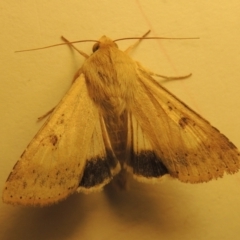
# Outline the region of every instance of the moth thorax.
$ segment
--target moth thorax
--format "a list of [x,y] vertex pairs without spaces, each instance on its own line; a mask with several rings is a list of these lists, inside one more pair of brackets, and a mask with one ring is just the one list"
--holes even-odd
[[98,100],[94,102],[99,106],[103,115],[104,116],[115,123],[121,121],[118,119],[121,119],[121,114],[122,116],[125,110],[126,112],[126,100],[125,102],[122,98],[114,97],[109,97],[108,99],[99,101]]

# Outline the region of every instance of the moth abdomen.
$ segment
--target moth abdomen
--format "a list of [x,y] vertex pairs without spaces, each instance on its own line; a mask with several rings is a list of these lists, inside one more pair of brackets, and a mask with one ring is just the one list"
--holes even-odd
[[104,122],[105,120],[106,127],[113,151],[119,161],[122,162],[124,161],[126,157],[127,139],[128,130],[127,125],[127,120],[128,118],[127,111],[124,111],[124,113],[118,117],[119,116],[108,116],[104,117]]

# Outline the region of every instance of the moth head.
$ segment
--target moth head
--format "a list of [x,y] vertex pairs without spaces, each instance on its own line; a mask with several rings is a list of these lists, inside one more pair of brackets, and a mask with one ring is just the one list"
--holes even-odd
[[105,36],[102,36],[99,40],[98,42],[93,45],[92,51],[95,52],[100,48],[109,47],[113,47],[118,48],[118,45],[109,38]]

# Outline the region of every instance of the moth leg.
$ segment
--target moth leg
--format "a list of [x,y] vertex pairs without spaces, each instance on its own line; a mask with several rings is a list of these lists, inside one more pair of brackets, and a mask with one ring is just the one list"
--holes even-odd
[[47,117],[49,115],[54,111],[55,107],[53,108],[43,115],[37,118],[39,119],[36,120],[40,121]]
[[[78,49],[71,43],[65,38],[63,36],[61,37],[64,42],[65,42],[74,49],[82,55],[83,57],[88,58],[89,56],[85,53]],[[40,121],[47,117],[49,115],[54,111],[55,107],[53,108],[43,115],[39,117],[38,116],[38,121]],[[73,81],[71,82],[73,82],[80,76],[79,69],[75,74],[73,78]]]
[[144,67],[138,62],[136,62],[139,68],[144,72],[150,75],[151,76],[161,77],[162,78],[166,80],[180,80],[188,78],[192,76],[192,73],[186,75],[180,76],[166,76],[155,73]]
[[61,37],[63,41],[67,43],[68,45],[74,49],[84,57],[87,59],[88,57],[89,59],[89,55],[88,55],[82,51],[78,49],[69,41],[64,37],[63,36]]
[[188,74],[189,75],[179,76],[173,76],[169,77],[171,76],[166,76],[154,73],[155,72],[148,72],[149,75],[153,76],[160,77],[166,80],[180,80],[188,78],[192,76],[192,73]]
[[136,46],[137,48],[137,46],[144,38],[145,37],[150,33],[150,30],[149,30],[136,42],[134,42],[136,43],[132,45],[127,48],[124,52],[127,54],[129,54]]
[[[84,57],[87,58],[90,56],[88,55],[75,47],[71,42],[64,37],[63,36],[61,37],[63,41],[67,43],[68,45],[74,49]],[[74,75],[72,82],[73,83],[80,75],[80,73],[78,69],[77,71]]]

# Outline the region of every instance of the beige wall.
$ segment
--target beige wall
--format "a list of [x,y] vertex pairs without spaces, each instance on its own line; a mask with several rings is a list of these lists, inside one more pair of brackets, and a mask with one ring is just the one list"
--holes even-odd
[[[200,40],[172,41],[156,40],[146,41],[134,51],[133,57],[152,70],[164,75],[183,75],[192,72],[194,76],[187,80],[162,83],[169,89],[223,132],[240,148],[240,40],[240,4],[238,0],[220,1],[198,1],[182,0],[166,1],[162,0],[80,1],[75,0],[65,1],[43,1],[37,0],[16,1],[0,1],[0,107],[1,111],[0,124],[0,189],[2,189],[6,178],[20,155],[41,125],[35,121],[40,116],[57,104],[69,87],[74,74],[83,61],[82,57],[65,47],[61,47],[40,51],[15,54],[15,50],[44,46],[60,42],[60,36],[63,35],[71,40],[96,39],[105,34],[112,38],[139,36],[151,28],[153,36],[184,37],[200,37]],[[181,183],[175,180],[166,180],[160,184],[152,185],[131,182],[131,188],[128,192],[118,193],[108,189],[100,193],[89,195],[75,195],[55,206],[44,208],[26,208],[9,206],[0,202],[0,239],[6,240],[49,239],[63,240],[82,239],[124,239],[205,240],[240,239],[240,173],[230,176],[226,176],[222,179],[205,184],[193,185]],[[91,51],[91,44],[78,44],[79,48],[88,53]],[[125,48],[132,42],[119,42],[120,47]]]

